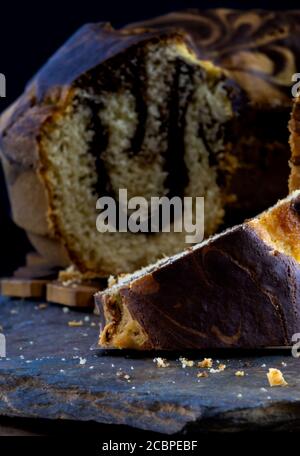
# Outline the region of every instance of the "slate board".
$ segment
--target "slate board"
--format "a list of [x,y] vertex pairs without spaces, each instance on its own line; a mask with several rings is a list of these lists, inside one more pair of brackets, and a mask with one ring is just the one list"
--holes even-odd
[[[44,309],[39,309],[38,303],[0,297],[0,324],[7,341],[7,358],[0,358],[0,416],[62,420],[89,421],[116,425],[121,424],[135,428],[169,434],[180,433],[191,433],[203,431],[265,429],[300,429],[300,360],[292,357],[288,349],[285,353],[273,351],[255,353],[225,352],[188,354],[199,360],[208,355],[228,366],[224,372],[209,374],[208,378],[197,379],[196,373],[200,370],[195,367],[183,369],[178,359],[179,354],[174,355],[169,368],[157,368],[153,360],[153,354],[146,355],[123,352],[107,352],[91,349],[98,337],[98,318],[94,315],[71,310],[65,314],[61,306],[49,305]],[[289,384],[286,388],[269,388],[266,373],[269,367],[280,368]],[[84,320],[88,315],[89,319],[80,327],[68,327],[68,320]],[[130,376],[130,381],[117,376],[119,369]],[[240,369],[245,371],[245,377],[235,377],[234,372]],[[80,357],[87,360],[85,364],[80,364]],[[97,326],[90,326],[93,321]]]

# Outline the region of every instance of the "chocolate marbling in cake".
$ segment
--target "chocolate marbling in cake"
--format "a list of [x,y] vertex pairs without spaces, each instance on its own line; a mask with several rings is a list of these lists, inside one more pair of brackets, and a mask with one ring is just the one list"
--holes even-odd
[[94,296],[101,318],[100,347],[145,350],[170,350],[232,348],[254,348],[291,345],[292,335],[300,331],[300,192],[297,191],[257,217],[213,237],[194,247],[120,279],[117,284]]
[[45,257],[61,266],[74,262],[80,271],[102,276],[132,271],[165,255],[176,253],[185,247],[185,233],[99,233],[96,229],[96,202],[99,196],[110,196],[116,199],[120,188],[127,188],[129,198],[142,195],[148,201],[153,196],[205,196],[205,236],[217,231],[219,227],[260,211],[287,193],[288,165],[287,124],[290,112],[289,84],[299,58],[299,12],[234,11],[218,10],[175,13],[117,30],[106,24],[89,24],[80,29],[46,64],[31,81],[23,94],[1,117],[0,126],[2,155],[15,221],[26,230],[31,241]]

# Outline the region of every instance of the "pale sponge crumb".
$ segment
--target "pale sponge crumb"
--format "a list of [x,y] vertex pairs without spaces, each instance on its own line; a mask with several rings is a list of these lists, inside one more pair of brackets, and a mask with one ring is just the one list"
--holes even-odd
[[158,357],[153,359],[153,362],[156,363],[157,367],[160,368],[165,368],[170,366],[170,365],[165,358]]
[[240,370],[239,370],[235,372],[235,376],[240,377],[244,377],[245,376],[245,372]]
[[[181,70],[178,78],[178,111],[182,117],[183,161],[186,167],[187,183],[181,196],[203,196],[205,200],[205,219],[196,220],[204,223],[205,236],[214,233],[222,222],[224,214],[224,199],[217,181],[217,165],[211,164],[210,155],[214,155],[215,164],[225,145],[221,127],[232,115],[230,102],[226,94],[222,75],[215,67],[206,65],[190,53],[184,44],[170,40],[165,42],[144,45],[143,52],[143,98],[146,107],[145,120],[140,119],[137,95],[126,81],[129,65],[129,60],[117,67],[113,77],[118,78],[118,87],[113,90],[106,87],[102,89],[91,87],[74,87],[73,99],[61,114],[55,117],[45,129],[41,142],[43,168],[41,173],[49,193],[50,217],[54,233],[60,236],[81,272],[90,272],[107,277],[111,274],[128,273],[154,262],[158,259],[181,251],[187,247],[185,232],[162,232],[153,234],[143,233],[133,234],[129,232],[99,233],[96,228],[96,202],[98,197],[111,195],[117,199],[120,188],[128,189],[128,197],[143,196],[149,202],[151,197],[167,196],[169,191],[167,180],[169,176],[168,163],[168,130],[173,83],[179,63]],[[143,121],[143,136],[138,150],[133,150],[134,138]],[[104,136],[103,149],[91,149],[101,131]],[[101,124],[100,132],[92,126],[95,115]],[[98,195],[97,190],[99,183],[105,194]],[[99,165],[106,176],[105,180],[99,170]],[[194,223],[197,214],[194,209]],[[177,173],[184,173],[180,168]]]
[[182,368],[191,367],[193,367],[195,363],[194,362],[193,360],[190,360],[184,357],[180,357],[179,360],[182,366]]

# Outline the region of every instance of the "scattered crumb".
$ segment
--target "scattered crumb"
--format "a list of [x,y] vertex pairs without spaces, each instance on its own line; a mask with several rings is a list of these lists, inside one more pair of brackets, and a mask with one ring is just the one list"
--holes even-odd
[[78,286],[78,282],[74,279],[75,280],[72,279],[68,280],[61,282],[61,284],[65,287],[71,286],[72,288],[76,288]]
[[46,303],[42,303],[40,304],[36,307],[40,310],[46,309],[48,306],[48,304]]
[[90,366],[89,369],[92,369],[90,370],[94,369],[94,366]]
[[269,384],[271,387],[276,386],[287,386],[288,384],[285,380],[280,370],[272,368],[269,368],[269,372],[266,374],[269,382]]
[[66,313],[65,314],[70,312],[70,309],[67,307],[63,307],[62,311],[64,312],[62,313]]
[[60,369],[60,373],[64,373],[65,371],[62,369]]
[[20,355],[20,359],[24,360],[25,359],[23,355]]
[[136,389],[135,386],[132,386],[132,390],[135,390]]
[[153,359],[153,362],[156,363],[157,367],[160,368],[164,368],[169,367],[170,364],[169,364],[165,358],[158,357]]
[[73,321],[69,321],[68,324],[69,327],[78,327],[83,326],[83,321],[81,320],[77,321],[75,320],[71,320]]
[[287,363],[283,362],[281,363],[283,367],[286,367],[287,365]]
[[267,396],[267,399],[270,400],[271,400],[271,396]]
[[89,316],[85,316],[84,318],[84,322],[89,322],[90,321],[90,317]]
[[205,378],[209,377],[208,373],[205,371],[201,372],[200,371],[197,375],[198,378]]
[[117,279],[112,275],[111,274],[108,278],[108,279],[107,283],[109,288],[116,284],[117,283]]
[[243,397],[241,393],[237,394],[238,399],[239,398],[242,398]]
[[118,371],[116,374],[116,376],[122,379],[124,379],[128,381],[130,384],[130,378],[131,378],[129,374],[127,374],[122,371]]
[[224,364],[219,364],[218,368],[220,372],[221,371],[224,371],[226,369],[226,365]]
[[211,358],[204,358],[202,361],[198,362],[197,366],[201,368],[211,368],[213,364],[213,362]]
[[191,367],[195,366],[194,365],[194,361],[192,360],[188,360],[187,358],[181,357],[179,359],[180,363],[181,361],[182,367],[182,368]]
[[261,367],[264,368],[266,367],[266,364],[262,364]]
[[263,387],[262,387],[259,389],[263,392],[267,392],[267,389]]
[[80,357],[79,360],[79,364],[81,365],[85,365],[87,361],[85,358]]
[[211,368],[210,367],[209,372],[213,374],[218,373],[219,373],[223,370]]
[[96,325],[96,323],[95,322],[91,322],[90,326],[93,327],[97,326]]
[[82,281],[85,277],[85,275],[79,272],[74,265],[71,265],[65,269],[60,271],[58,276],[58,280],[60,281],[63,286],[68,286],[74,284],[78,284],[82,282]]
[[245,372],[240,370],[235,372],[235,376],[240,377],[241,377],[245,376]]

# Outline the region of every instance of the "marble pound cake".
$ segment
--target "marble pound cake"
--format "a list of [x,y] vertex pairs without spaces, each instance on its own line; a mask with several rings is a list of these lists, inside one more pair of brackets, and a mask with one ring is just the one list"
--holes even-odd
[[82,271],[102,276],[132,271],[155,260],[163,255],[170,255],[185,248],[185,233],[98,233],[95,226],[97,197],[107,195],[117,199],[119,188],[127,188],[128,197],[143,196],[148,200],[153,196],[205,196],[205,235],[213,234],[224,223],[236,218],[237,213],[248,214],[260,211],[287,193],[288,166],[287,125],[290,108],[289,84],[299,57],[299,12],[279,13],[258,11],[244,12],[225,10],[202,11],[176,13],[118,30],[107,24],[90,24],[80,29],[46,64],[29,84],[24,93],[2,116],[0,126],[2,156],[15,222],[26,229],[31,241],[41,253],[62,267],[71,261]]
[[122,348],[144,350],[174,350],[211,348],[253,348],[291,345],[293,334],[300,332],[300,191],[296,191],[257,217],[214,236],[200,244],[125,277],[109,289],[94,295],[101,317],[101,330],[99,346],[105,348]]

